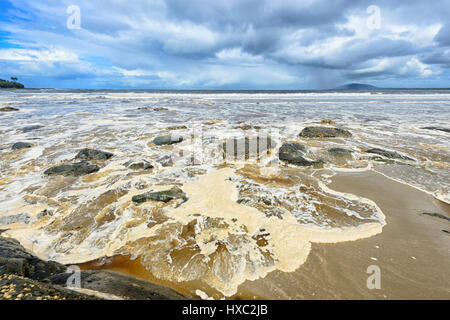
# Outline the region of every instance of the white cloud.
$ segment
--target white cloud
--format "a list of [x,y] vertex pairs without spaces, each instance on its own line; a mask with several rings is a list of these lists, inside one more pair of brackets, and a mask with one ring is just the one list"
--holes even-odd
[[77,55],[71,52],[67,51],[63,49],[48,49],[38,50],[16,49],[4,49],[0,51],[0,60],[23,61],[46,62],[78,62],[79,60]]
[[260,64],[264,62],[264,58],[262,56],[258,55],[252,55],[246,52],[243,52],[241,48],[231,48],[229,49],[224,49],[217,53],[216,54],[217,59],[224,62],[230,62],[240,64]]

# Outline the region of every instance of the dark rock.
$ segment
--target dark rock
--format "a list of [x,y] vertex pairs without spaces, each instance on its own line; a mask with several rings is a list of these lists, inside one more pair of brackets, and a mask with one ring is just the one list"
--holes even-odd
[[17,240],[6,238],[0,237],[0,257],[3,258],[7,259],[14,258],[24,258],[26,259],[34,257],[24,249]]
[[9,225],[17,223],[22,223],[27,224],[30,222],[31,218],[28,214],[22,213],[14,215],[0,217],[0,225]]
[[291,143],[286,143],[281,146],[279,150],[279,158],[280,160],[293,165],[305,167],[314,166],[312,167],[321,168],[325,164],[324,160],[320,159],[316,161],[311,161],[304,158],[303,156],[306,151],[306,147],[298,143],[290,142]]
[[32,144],[24,142],[18,142],[14,144],[11,148],[12,150],[16,150],[30,148],[32,147]]
[[279,153],[286,153],[290,154],[293,153],[297,153],[304,154],[307,150],[305,146],[298,143],[293,142],[289,142],[282,145],[279,150]]
[[24,133],[26,133],[31,131],[38,130],[44,127],[45,126],[39,125],[33,125],[31,126],[24,127],[23,129],[20,130]]
[[0,237],[0,265],[4,265],[4,272],[15,274],[21,276],[25,276],[40,281],[47,278],[52,275],[64,272],[66,271],[67,267],[58,263],[50,261],[43,261],[29,253],[23,248],[17,240]]
[[448,217],[442,214],[436,213],[423,213],[421,214],[426,215],[439,218],[450,221],[450,217]]
[[154,168],[154,166],[148,162],[144,160],[140,161],[132,161],[132,160],[125,163],[124,162],[124,166],[132,170],[146,170]]
[[319,160],[312,161],[312,166],[317,169],[323,168],[326,163],[326,161],[322,159],[317,159]]
[[76,155],[75,159],[78,160],[106,160],[110,159],[113,155],[112,153],[102,151],[93,149],[89,149],[85,148],[87,149],[83,149]]
[[101,169],[97,165],[93,165],[87,162],[78,162],[80,163],[66,164],[57,166],[49,169],[44,172],[45,175],[53,175],[72,176],[76,177],[80,176],[85,175],[99,171]]
[[11,107],[2,107],[1,109],[0,107],[0,112],[10,112],[19,111],[19,109]]
[[299,136],[301,137],[310,138],[330,138],[341,137],[345,138],[352,137],[352,134],[347,130],[339,128],[327,127],[305,127]]
[[[42,299],[60,300],[64,299],[73,300],[98,300],[99,298],[65,288],[69,277],[74,274],[67,272],[68,268],[61,264],[50,261],[43,261],[26,251],[17,240],[0,237],[0,289],[8,287],[13,289],[5,293],[0,293],[0,299],[27,299],[31,300]],[[144,300],[184,300],[188,297],[177,293],[172,289],[112,271],[87,271],[80,271],[81,281],[81,288],[113,295],[127,299]]]
[[327,150],[329,153],[335,156],[352,156],[350,155],[354,152],[353,151],[348,149],[336,147],[337,148],[331,148]]
[[170,109],[162,107],[156,107],[158,108],[154,108],[153,111],[158,112],[163,111],[167,111]]
[[450,128],[434,127],[425,127],[421,129],[430,130],[435,130],[442,131],[448,133],[450,133]]
[[303,156],[306,151],[306,147],[300,144],[296,143],[285,143],[280,147],[279,152],[279,159],[286,162],[293,164],[300,165],[310,165],[310,161],[307,160],[303,158]]
[[100,298],[73,291],[64,287],[19,276],[6,273],[2,275],[0,271],[0,288],[10,288],[8,293],[0,294],[0,300],[4,299],[7,300],[82,300],[100,300]]
[[[99,292],[111,294],[128,299],[139,300],[184,300],[188,298],[180,294],[169,288],[155,284],[113,271],[81,271],[81,284],[82,288],[98,291]],[[50,277],[51,283],[58,285],[65,285],[70,274],[66,273],[67,274],[60,274]]]
[[155,138],[153,141],[154,144],[158,146],[166,145],[170,145],[180,143],[184,140],[183,139],[182,137],[177,137],[170,135],[163,135],[165,136],[160,136]]
[[26,260],[21,258],[11,258],[5,259],[7,258],[0,257],[0,266],[1,266],[4,273],[13,274],[20,276],[24,276],[27,271],[26,269],[30,267],[28,265]]
[[391,159],[397,159],[413,161],[415,160],[411,158],[400,154],[394,151],[389,151],[381,149],[375,148],[368,150],[365,152],[373,154],[377,154],[384,157]]
[[186,201],[187,197],[185,193],[179,188],[175,187],[169,190],[157,192],[149,192],[139,195],[133,197],[131,201],[138,203],[143,203],[149,201],[159,201],[167,203],[168,202],[172,200],[179,199]]

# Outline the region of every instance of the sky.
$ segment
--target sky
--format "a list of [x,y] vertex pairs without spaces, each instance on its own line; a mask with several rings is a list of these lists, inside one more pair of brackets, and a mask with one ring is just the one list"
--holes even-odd
[[0,0],[0,78],[5,79],[15,76],[27,87],[44,88],[143,89],[329,89],[348,83],[365,83],[381,87],[408,88],[450,88],[450,0],[382,1],[332,0],[99,0]]

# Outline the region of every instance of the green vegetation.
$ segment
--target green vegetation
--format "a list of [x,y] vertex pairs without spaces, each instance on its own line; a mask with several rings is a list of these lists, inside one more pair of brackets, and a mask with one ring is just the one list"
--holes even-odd
[[0,88],[12,88],[23,89],[24,87],[24,85],[18,82],[15,82],[19,79],[15,78],[10,78],[15,80],[11,81],[9,81],[1,79],[0,80]]

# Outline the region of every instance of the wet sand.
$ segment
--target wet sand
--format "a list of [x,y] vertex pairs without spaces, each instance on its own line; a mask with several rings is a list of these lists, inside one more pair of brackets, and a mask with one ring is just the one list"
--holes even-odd
[[[253,292],[264,299],[450,299],[450,235],[442,230],[450,231],[450,224],[447,220],[420,214],[424,212],[438,213],[450,217],[450,206],[410,186],[396,182],[372,171],[340,174],[333,178],[333,182],[329,187],[337,191],[350,193],[370,199],[376,202],[386,216],[387,222],[382,233],[369,238],[356,241],[331,244],[320,244],[314,243],[307,261],[297,271],[290,273],[272,272],[263,279],[248,281],[240,286],[240,290]],[[369,290],[366,285],[368,276],[367,268],[372,265],[378,265],[381,271],[381,289]]]
[[[450,206],[410,186],[393,181],[380,174],[371,171],[365,172],[340,174],[334,177],[333,182],[329,187],[336,191],[355,194],[375,201],[386,215],[387,223],[382,233],[368,238],[355,241],[327,244],[312,243],[312,248],[306,262],[294,272],[290,273],[275,271],[268,274],[265,278],[246,282],[239,286],[238,293],[227,299],[450,299],[450,293],[450,235],[442,230],[450,230],[450,224],[447,220],[422,214],[424,212],[437,213],[450,217]],[[197,298],[196,289],[200,289],[216,299],[221,297],[220,293],[199,281],[179,283],[158,280],[140,264],[139,259],[133,261],[123,256],[116,256],[101,266],[98,261],[80,265],[84,269],[107,269],[127,273],[160,284],[168,286],[181,293]],[[368,276],[367,268],[372,265],[378,266],[381,271],[381,289],[369,290],[366,285]]]

